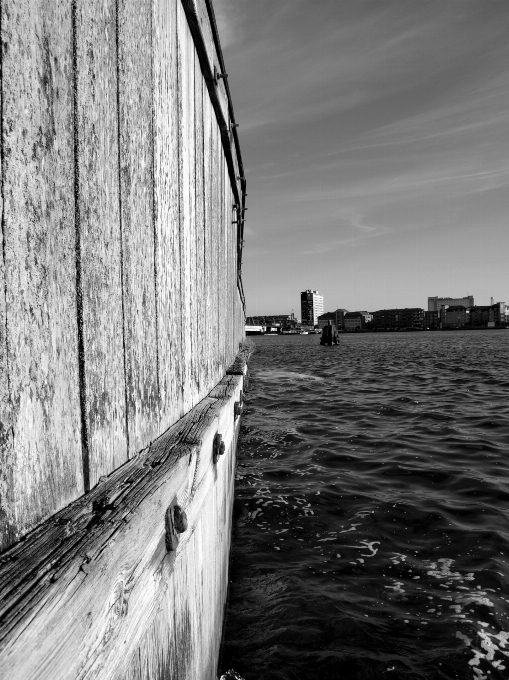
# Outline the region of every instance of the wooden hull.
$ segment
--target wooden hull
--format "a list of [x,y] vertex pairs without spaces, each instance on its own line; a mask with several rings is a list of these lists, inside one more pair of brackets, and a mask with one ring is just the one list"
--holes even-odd
[[[214,678],[226,589],[236,441],[239,419],[233,412],[243,386],[243,372],[235,362],[244,337],[245,307],[240,273],[245,202],[245,181],[232,105],[210,0],[3,0],[2,5],[2,115],[0,271],[0,567],[0,676],[15,680],[34,678],[167,678],[196,680]],[[227,451],[214,462],[212,442],[221,433]],[[181,519],[177,506],[188,515],[188,528],[176,535]]]
[[[227,586],[236,444],[240,419],[238,412],[245,377],[239,369],[235,375],[227,375],[204,400],[141,454],[114,473],[96,489],[53,517],[4,554],[0,575],[2,598],[2,626],[0,630],[0,677],[16,679],[75,679],[174,678],[190,680],[215,678]],[[186,513],[187,527],[179,534],[170,518],[176,504]],[[223,436],[224,453],[214,460],[213,451],[216,434]]]

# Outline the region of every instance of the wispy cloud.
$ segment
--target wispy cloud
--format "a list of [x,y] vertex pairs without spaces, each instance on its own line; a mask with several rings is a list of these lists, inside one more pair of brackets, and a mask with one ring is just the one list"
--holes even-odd
[[[276,291],[279,274],[273,260],[300,257],[307,271],[336,271],[334,264],[344,251],[352,258],[372,255],[374,264],[368,275],[376,278],[383,265],[377,255],[385,247],[392,257],[416,257],[416,242],[432,256],[447,234],[479,251],[480,224],[486,247],[509,248],[506,214],[509,210],[509,70],[509,3],[487,0],[480,2],[369,0],[346,2],[319,0],[214,0],[221,31],[248,181],[249,204],[245,275],[246,292],[255,296],[262,270],[273,279]],[[321,286],[337,286],[337,276],[320,274]],[[423,281],[427,275],[425,266],[419,274]],[[264,270],[263,260],[273,262]]]

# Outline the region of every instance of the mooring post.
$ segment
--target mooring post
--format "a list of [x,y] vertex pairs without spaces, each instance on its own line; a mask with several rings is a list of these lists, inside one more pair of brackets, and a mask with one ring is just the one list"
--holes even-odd
[[338,335],[336,329],[335,325],[333,325],[331,320],[328,320],[327,326],[323,326],[322,334],[320,342],[321,345],[335,345],[339,343]]

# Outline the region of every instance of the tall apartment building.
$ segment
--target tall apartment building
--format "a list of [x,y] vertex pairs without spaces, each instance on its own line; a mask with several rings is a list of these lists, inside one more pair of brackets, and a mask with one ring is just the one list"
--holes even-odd
[[428,311],[439,311],[443,305],[455,306],[474,307],[474,296],[467,296],[462,298],[458,298],[442,297],[435,296],[433,297],[428,297]]
[[323,314],[323,296],[319,295],[318,291],[309,289],[301,293],[301,323],[304,325],[317,325],[319,316]]

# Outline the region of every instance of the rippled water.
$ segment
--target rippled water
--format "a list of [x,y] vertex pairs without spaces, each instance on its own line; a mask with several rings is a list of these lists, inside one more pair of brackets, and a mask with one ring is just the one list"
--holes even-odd
[[250,364],[250,383],[239,445],[229,606],[221,670],[233,668],[247,680],[408,679],[509,679],[509,455],[509,331],[391,333],[342,335],[338,347],[320,347],[318,336],[259,337]]

